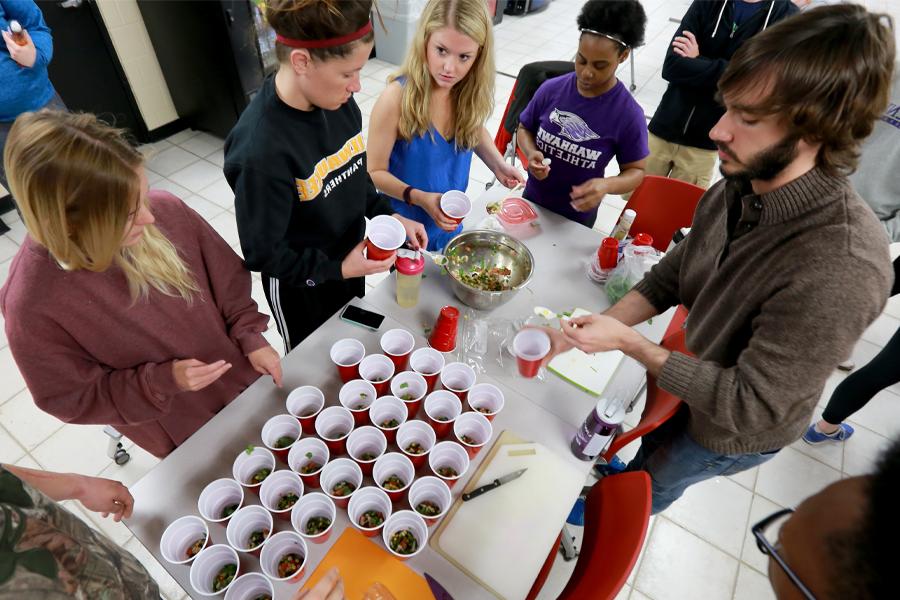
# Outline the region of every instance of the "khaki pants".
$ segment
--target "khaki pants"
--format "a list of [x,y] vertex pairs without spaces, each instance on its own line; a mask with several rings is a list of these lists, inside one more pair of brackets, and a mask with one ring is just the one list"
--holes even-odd
[[673,178],[688,182],[704,188],[708,188],[717,157],[716,151],[703,149],[671,143],[650,133],[648,139],[650,153],[645,173],[651,175],[656,175]]

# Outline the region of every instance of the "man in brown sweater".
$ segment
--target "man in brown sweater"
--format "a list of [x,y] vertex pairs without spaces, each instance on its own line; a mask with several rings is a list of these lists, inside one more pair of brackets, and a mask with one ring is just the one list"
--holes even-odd
[[[893,35],[883,18],[853,4],[814,9],[786,20],[749,40],[735,55],[718,85],[726,112],[709,134],[718,147],[724,179],[711,187],[698,205],[690,235],[665,257],[635,288],[605,313],[563,322],[562,332],[553,333],[554,354],[574,346],[588,352],[618,349],[644,364],[659,386],[683,399],[685,408],[665,425],[643,439],[641,448],[628,468],[648,470],[653,481],[653,513],[661,512],[691,484],[716,476],[732,474],[759,465],[803,434],[829,375],[884,306],[893,278],[887,242],[876,216],[852,190],[845,176],[855,168],[859,145],[886,106],[894,57]],[[686,324],[686,345],[694,356],[668,351],[643,337],[630,327],[681,303],[691,311]]]

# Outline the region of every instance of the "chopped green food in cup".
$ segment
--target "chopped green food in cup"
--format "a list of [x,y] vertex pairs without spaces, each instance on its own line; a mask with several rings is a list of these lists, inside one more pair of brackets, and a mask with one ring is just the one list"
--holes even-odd
[[253,474],[250,481],[250,484],[253,485],[262,483],[269,475],[271,473],[271,469],[267,468],[262,468]]
[[330,431],[326,435],[326,439],[333,440],[337,440],[341,439],[347,435],[347,431],[339,428]]
[[277,439],[273,445],[274,448],[279,449],[287,448],[295,442],[296,438],[289,436],[282,436]]
[[384,489],[394,491],[402,489],[405,487],[405,482],[401,478],[396,475],[391,475],[381,483]]
[[308,475],[315,473],[322,468],[322,464],[311,460],[300,468],[300,473]]
[[397,553],[404,555],[412,554],[418,549],[418,542],[412,533],[407,530],[400,530],[391,535],[389,542],[390,549]]
[[366,404],[358,404],[354,406],[354,410],[362,410],[366,408]]
[[222,567],[216,575],[212,583],[212,588],[213,592],[219,592],[225,589],[233,580],[237,572],[237,565],[232,563],[233,564],[228,564]]
[[493,413],[491,412],[493,412],[490,408],[486,407],[475,407],[475,410],[480,413],[488,415]]
[[368,510],[361,515],[358,522],[360,527],[365,528],[372,528],[377,527],[383,524],[385,520],[384,515],[382,512],[374,510]]
[[374,376],[369,380],[373,383],[379,383],[385,381],[386,378],[382,376],[378,375]]
[[277,504],[277,510],[286,510],[290,508],[299,500],[299,496],[296,493],[290,492],[280,498]]
[[317,535],[327,530],[330,526],[332,522],[329,517],[315,516],[309,519],[306,524],[305,529],[307,535]]
[[310,409],[305,411],[299,415],[304,418],[312,417],[312,416],[316,414],[317,411],[314,409]]
[[399,426],[399,421],[396,419],[388,419],[380,422],[380,427],[388,429],[395,428]]
[[411,393],[405,393],[400,396],[400,398],[405,401],[410,401],[414,399],[414,395]]
[[452,467],[448,466],[444,466],[437,469],[437,473],[441,476],[447,478],[454,478],[459,476],[459,473]]
[[196,540],[192,545],[187,548],[186,553],[186,557],[189,559],[193,557],[201,551],[204,547],[208,538],[205,536]]
[[430,517],[438,515],[441,511],[440,507],[435,503],[428,500],[421,502],[415,507],[416,511],[426,517]]
[[405,449],[406,452],[410,454],[417,455],[424,454],[425,450],[423,446],[417,442],[411,442]]
[[297,572],[303,564],[304,558],[296,553],[289,553],[281,558],[277,566],[278,576],[281,578],[289,577]]
[[248,545],[247,549],[251,549],[255,548],[260,545],[266,540],[269,535],[270,531],[267,529],[261,529],[252,532],[248,538]]
[[478,441],[471,437],[467,435],[462,435],[460,438],[463,442],[469,445],[478,445],[479,443]]
[[252,599],[255,600],[273,600],[271,596],[267,594],[263,594]]
[[409,383],[405,382],[399,385],[399,389],[405,389],[409,387]]
[[434,417],[433,417],[435,421],[440,422],[446,422],[451,421],[449,417],[445,415],[438,415]]
[[351,494],[355,491],[356,487],[355,485],[345,480],[339,482],[333,486],[331,491],[333,496],[338,497],[342,497],[347,496]]
[[237,504],[232,504],[223,508],[220,518],[225,519],[229,517],[238,509],[239,505]]
[[374,460],[377,456],[373,453],[369,452],[365,452],[361,455],[359,460],[364,461],[369,461]]

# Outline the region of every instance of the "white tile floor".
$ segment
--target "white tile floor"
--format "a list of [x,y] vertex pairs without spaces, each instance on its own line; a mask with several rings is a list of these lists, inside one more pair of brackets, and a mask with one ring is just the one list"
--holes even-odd
[[[780,507],[792,505],[836,479],[866,472],[890,437],[900,433],[900,384],[882,392],[851,420],[858,433],[845,445],[814,449],[798,441],[762,467],[729,478],[718,478],[693,487],[666,512],[653,519],[642,556],[618,598],[635,600],[720,599],[761,599],[773,597],[765,575],[766,563],[748,532],[751,524]],[[10,355],[5,334],[0,330],[0,461],[40,468],[100,475],[132,484],[159,461],[130,443],[131,462],[121,468],[105,457],[106,439],[99,426],[67,425],[35,408]],[[223,141],[205,133],[186,130],[145,148],[151,185],[177,194],[201,214],[239,251],[231,192],[221,173]],[[505,17],[496,30],[498,71],[497,83],[495,112],[486,126],[495,133],[517,70],[528,61],[572,58],[577,45],[575,21],[582,0],[555,0],[547,10],[524,17]],[[666,85],[659,73],[664,52],[676,26],[668,19],[681,17],[688,1],[644,0],[648,18],[646,45],[635,52],[635,96],[650,117]],[[72,502],[70,509],[137,555],[159,580],[166,598],[182,598],[184,594],[123,525],[103,520]],[[861,365],[874,356],[900,324],[900,299],[894,299],[856,346],[852,358]],[[372,104],[395,66],[373,59],[364,68],[363,90],[357,97],[367,126]],[[25,237],[24,225],[9,213],[3,217],[13,230],[0,238],[0,282],[5,280],[10,260]],[[541,597],[555,598],[575,564],[558,561]],[[596,227],[607,232],[624,205],[618,197],[606,200]],[[476,158],[468,191],[477,195],[492,176]],[[873,9],[891,11],[897,20],[900,8],[890,0],[872,0],[866,3]],[[845,375],[836,371],[822,395],[821,407]],[[268,311],[256,274],[253,294],[263,310]],[[283,349],[273,323],[266,335],[279,350]],[[628,62],[620,69],[620,79],[630,83]],[[637,449],[634,443],[621,453],[627,459]]]

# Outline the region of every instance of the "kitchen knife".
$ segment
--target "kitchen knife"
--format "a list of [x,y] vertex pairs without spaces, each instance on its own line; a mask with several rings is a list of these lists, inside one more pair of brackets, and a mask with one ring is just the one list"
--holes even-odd
[[431,576],[427,573],[423,574],[435,599],[436,600],[454,600],[452,596]]
[[475,489],[471,492],[462,494],[462,500],[467,501],[496,488],[503,484],[507,483],[519,477],[527,471],[527,468],[523,468],[494,480],[490,483]]

